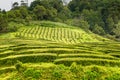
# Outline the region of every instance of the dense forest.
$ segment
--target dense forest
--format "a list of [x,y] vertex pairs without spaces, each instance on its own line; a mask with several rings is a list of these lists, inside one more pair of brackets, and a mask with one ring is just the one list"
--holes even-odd
[[16,26],[10,26],[9,23],[13,22],[17,23],[21,23],[27,25],[29,25],[31,21],[46,20],[58,22],[68,23],[67,24],[76,26],[81,28],[85,30],[86,31],[91,31],[94,33],[113,39],[120,39],[120,4],[120,0],[73,0],[68,3],[68,4],[64,2],[61,0],[36,0],[32,2],[30,6],[27,6],[22,0],[20,5],[18,2],[14,2],[12,5],[12,9],[9,11],[1,10],[0,8],[0,33],[4,33],[18,30]]

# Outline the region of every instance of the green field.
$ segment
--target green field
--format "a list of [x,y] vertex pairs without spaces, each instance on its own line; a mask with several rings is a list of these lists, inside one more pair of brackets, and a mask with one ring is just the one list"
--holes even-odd
[[18,31],[13,33],[1,34],[0,37],[0,80],[120,80],[120,43],[107,39],[92,33],[93,32],[86,32],[83,30],[79,28],[56,22],[43,21],[41,22],[35,22],[38,24],[27,26],[21,27]]

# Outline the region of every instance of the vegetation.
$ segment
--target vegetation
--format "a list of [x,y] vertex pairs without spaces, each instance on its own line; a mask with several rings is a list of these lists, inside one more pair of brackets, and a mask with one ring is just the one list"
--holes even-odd
[[69,3],[66,3],[66,1],[58,0],[36,0],[32,2],[30,6],[22,0],[20,7],[18,2],[13,3],[11,11],[0,10],[0,80],[120,80],[120,43],[118,42],[120,38],[120,29],[119,31],[120,23],[119,7],[120,1],[118,0],[114,0],[110,1],[106,0],[91,0],[93,1],[87,0],[73,0]]
[[[19,26],[19,25],[24,26],[20,28],[15,32],[4,34],[0,36],[0,78],[2,79],[9,80],[20,79],[24,80],[35,79],[35,80],[42,79],[52,79],[54,80],[59,79],[57,80],[67,79],[71,80],[78,79],[101,79],[105,80],[114,79],[119,79],[119,76],[120,72],[118,71],[120,64],[120,58],[119,54],[120,50],[119,49],[120,45],[119,43],[102,37],[98,35],[94,34],[89,31],[89,34],[78,27],[71,26],[61,23],[46,21],[37,22],[35,21],[29,24],[29,26],[23,24],[23,25],[19,24],[15,26]],[[94,66],[95,68],[96,71],[94,71]],[[106,74],[106,76],[102,75]],[[101,72],[102,69],[102,74]],[[69,77],[68,75],[69,72]],[[118,76],[116,77],[113,76]]]
[[[17,37],[27,38],[28,40],[28,38],[39,39],[52,40],[50,41],[62,42],[70,44],[70,43],[74,44],[73,43],[90,42],[98,42],[100,41],[96,39],[98,38],[94,38],[93,40],[93,38],[90,34],[93,34],[91,33],[89,34],[84,31],[78,28],[72,27],[72,25],[70,29],[67,25],[59,23],[47,22],[49,23],[42,21],[44,22],[41,22],[37,27],[37,24],[35,28],[35,26],[31,27],[23,28],[18,31],[15,35]],[[102,41],[102,39],[104,40],[108,40],[99,36],[101,39]]]
[[[30,23],[30,21],[39,20],[47,20],[61,22],[68,23],[66,24],[77,26],[84,29],[86,31],[90,30],[95,33],[111,39],[115,39],[119,40],[120,34],[119,26],[120,18],[119,11],[120,1],[118,0],[114,0],[110,1],[106,0],[91,0],[93,1],[85,0],[87,1],[81,0],[73,0],[71,1],[67,4],[65,0],[64,1],[60,0],[36,0],[32,2],[30,6],[26,6],[28,5],[22,1],[20,7],[18,2],[14,2],[10,11],[1,10],[0,12],[0,16],[2,16],[7,18],[2,19],[2,17],[0,19],[1,20],[2,20],[0,26],[0,32],[13,31],[15,31],[8,27],[8,22],[14,21],[13,22],[23,23],[27,25]],[[15,25],[13,28],[16,27]],[[6,28],[7,26],[8,28]],[[27,21],[27,24],[26,23]]]

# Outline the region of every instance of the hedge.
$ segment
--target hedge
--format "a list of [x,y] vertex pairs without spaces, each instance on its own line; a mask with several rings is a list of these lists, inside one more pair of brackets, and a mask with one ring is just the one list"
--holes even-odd
[[62,59],[57,59],[53,62],[56,64],[63,64],[67,66],[70,66],[73,62],[77,62],[76,63],[84,66],[89,65],[94,65],[92,64],[96,65],[107,66],[105,65],[110,66],[120,66],[120,61],[118,60],[112,60],[102,59],[88,58],[60,58]]
[[49,53],[47,54],[48,53],[44,54],[43,53],[41,54],[30,54],[26,55],[28,54],[23,55],[19,55],[11,56],[0,59],[0,64],[1,66],[8,65],[14,65],[17,61],[18,60],[24,63],[30,63],[28,62],[33,63],[46,62],[53,62],[56,58],[56,56],[58,55]]

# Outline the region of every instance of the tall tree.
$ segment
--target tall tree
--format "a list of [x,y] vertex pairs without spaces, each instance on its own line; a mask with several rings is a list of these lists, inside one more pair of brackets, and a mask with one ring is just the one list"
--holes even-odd
[[5,18],[3,14],[0,14],[0,32],[5,32],[7,29],[8,25],[7,18]]
[[18,2],[14,2],[12,5],[12,9],[14,9],[18,7],[19,5],[19,3]]
[[46,10],[44,6],[39,6],[39,5],[35,7],[34,10],[33,10],[36,15],[38,20],[43,20],[45,15],[46,15]]

